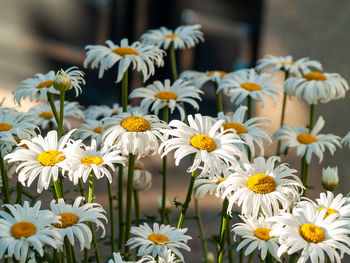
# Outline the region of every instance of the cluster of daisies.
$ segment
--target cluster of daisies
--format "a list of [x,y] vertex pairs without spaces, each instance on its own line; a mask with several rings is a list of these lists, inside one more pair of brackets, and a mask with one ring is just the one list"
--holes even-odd
[[[237,251],[246,247],[244,254],[258,257],[264,262],[285,261],[290,254],[291,260],[318,262],[340,262],[345,254],[350,254],[350,199],[340,194],[336,196],[331,192],[338,187],[338,168],[327,167],[323,171],[322,184],[327,191],[314,201],[306,198],[309,165],[314,154],[322,162],[326,148],[333,154],[340,145],[350,145],[350,132],[342,139],[334,134],[319,134],[326,121],[320,116],[314,124],[316,104],[344,98],[349,87],[347,81],[338,74],[324,73],[320,62],[304,58],[294,61],[291,56],[283,57],[267,56],[259,60],[256,67],[232,72],[217,70],[204,72],[183,71],[178,78],[175,51],[193,47],[204,40],[200,25],[179,26],[173,31],[164,27],[146,32],[138,41],[131,43],[123,38],[118,46],[109,39],[105,45],[88,45],[84,66],[99,70],[98,76],[102,78],[105,71],[117,65],[117,82],[121,82],[122,90],[121,104],[88,106],[85,110],[78,102],[65,102],[65,94],[71,90],[78,96],[83,90],[81,86],[85,84],[84,73],[76,67],[56,72],[52,71],[24,80],[13,91],[14,100],[19,106],[24,98],[45,102],[32,108],[25,114],[12,108],[0,107],[1,182],[3,209],[0,214],[0,257],[6,261],[13,259],[22,262],[37,262],[45,259],[50,262],[78,262],[74,247],[77,241],[84,252],[83,260],[88,263],[91,248],[96,262],[102,262],[96,230],[101,229],[104,238],[107,214],[102,205],[94,202],[94,183],[105,177],[108,185],[110,234],[106,237],[111,248],[108,263],[139,262],[168,263],[185,261],[182,251],[191,251],[188,242],[191,238],[183,226],[193,193],[198,200],[209,194],[217,197],[222,205],[220,237],[216,242],[217,262],[222,263],[225,256],[233,263],[230,253],[237,241]],[[171,225],[171,209],[167,198],[167,156],[173,152],[176,166],[184,159],[192,161],[186,171],[191,174],[186,197],[183,203],[176,202],[182,208],[176,227]],[[162,159],[162,196],[159,200],[159,216],[142,223],[138,195],[152,186],[152,175],[145,167],[141,159],[158,154]],[[258,100],[264,108],[270,98],[274,103],[282,90],[285,95],[280,129],[273,136],[279,142],[276,156],[264,157],[264,144],[272,144],[272,139],[264,128],[271,122],[265,117],[253,117],[252,108]],[[286,125],[283,119],[287,97],[294,97],[311,105],[309,127],[294,127]],[[164,56],[170,53],[172,79],[158,80],[135,89],[128,94],[128,71],[135,70],[141,73],[145,84],[158,67],[164,66]],[[205,85],[212,85],[216,95],[217,116],[188,115],[189,106],[198,112]],[[280,152],[294,147],[302,162],[300,172],[281,162]],[[36,200],[46,191],[55,194],[48,210],[40,210],[41,202]],[[112,188],[117,188],[118,216],[118,237],[115,236],[114,203]],[[78,195],[72,203],[64,188],[68,183],[77,186]],[[229,97],[231,102],[237,106],[233,112],[224,112],[222,94]],[[200,234],[205,262],[210,262],[205,235],[202,230]],[[284,86],[278,84],[273,75],[277,70],[285,73]],[[10,179],[16,178],[16,201],[12,202]],[[37,181],[37,194],[33,196],[23,187],[29,187]],[[230,216],[239,213],[239,222],[230,226]],[[82,122],[78,129],[72,129],[71,118]],[[127,101],[133,98],[140,98],[140,105],[132,106]],[[196,213],[196,219],[201,229],[200,212]],[[235,238],[225,237],[230,234],[231,227]],[[175,110],[180,115],[179,119],[174,118]],[[132,222],[132,209],[137,220]],[[88,182],[88,194],[84,189]]]

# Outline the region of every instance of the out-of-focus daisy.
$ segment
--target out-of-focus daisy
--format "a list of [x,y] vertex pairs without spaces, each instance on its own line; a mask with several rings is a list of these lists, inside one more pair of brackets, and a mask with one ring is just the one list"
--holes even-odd
[[290,74],[292,74],[295,76],[299,76],[305,72],[310,71],[310,69],[321,71],[323,70],[321,63],[319,61],[311,60],[307,57],[298,59],[294,62],[292,56],[284,56],[286,57],[280,56],[267,55],[261,59],[257,63],[256,70],[260,72],[261,71],[268,70],[272,69],[271,74],[272,74],[280,70],[286,71]]
[[279,247],[278,238],[274,236],[270,235],[271,230],[277,225],[272,222],[267,222],[265,216],[260,216],[256,218],[248,216],[243,216],[239,216],[243,221],[243,223],[238,223],[233,226],[233,232],[237,235],[241,236],[242,240],[237,247],[237,252],[245,246],[249,244],[244,254],[246,256],[252,253],[256,249],[260,250],[261,258],[264,261],[268,252],[270,252],[273,257],[278,261],[281,261],[277,255],[277,251]]
[[216,83],[218,86],[222,79],[222,78],[228,74],[228,73],[224,71],[217,70],[215,71],[200,72],[196,71],[185,71],[180,74],[180,78],[191,81],[197,89],[201,89],[205,83],[209,82]]
[[265,104],[265,96],[270,97],[276,104],[276,95],[279,95],[279,90],[280,84],[276,83],[272,83],[275,79],[269,74],[263,73],[258,75],[254,69],[246,69],[244,70],[240,70],[229,74],[224,77],[220,83],[219,87],[217,91],[218,92],[222,90],[231,98],[231,101],[237,105],[241,104],[245,98],[250,97],[255,100],[261,101],[263,108]]
[[313,128],[310,133],[307,128],[303,127],[284,126],[276,132],[274,136],[278,140],[286,140],[283,144],[281,149],[282,151],[288,148],[297,147],[297,156],[303,157],[306,153],[306,160],[309,165],[311,161],[312,154],[315,154],[319,159],[320,164],[323,159],[323,153],[327,147],[332,156],[336,149],[336,146],[341,147],[340,141],[340,137],[332,134],[318,134],[323,127],[325,123],[323,117],[319,117]]
[[52,200],[50,204],[51,211],[56,215],[60,217],[58,222],[53,225],[60,235],[63,240],[67,236],[73,247],[76,239],[78,240],[82,251],[83,247],[84,248],[90,249],[90,244],[92,240],[92,234],[90,229],[86,223],[89,222],[94,223],[97,227],[97,229],[101,228],[103,232],[102,237],[105,235],[105,229],[104,224],[101,220],[108,221],[105,215],[105,211],[100,204],[94,203],[89,203],[82,205],[81,204],[84,198],[80,196],[74,200],[73,205],[68,204],[67,205],[63,199],[58,199],[58,201]]
[[110,68],[118,63],[118,71],[117,82],[121,81],[124,73],[130,67],[142,73],[145,82],[151,75],[153,75],[155,71],[154,64],[158,66],[163,66],[164,63],[163,58],[165,52],[155,46],[143,44],[137,41],[129,45],[128,40],[126,39],[122,39],[120,45],[115,44],[110,40],[105,41],[107,46],[97,45],[89,45],[85,47],[87,50],[87,56],[84,62],[84,68],[91,62],[91,68],[95,68],[99,67],[99,77],[101,78],[105,70]]
[[337,166],[333,167],[322,168],[322,184],[323,188],[329,191],[333,191],[337,189],[339,183],[338,170]]
[[78,67],[74,66],[72,67],[71,67],[66,70],[61,69],[61,70],[57,72],[53,83],[55,89],[66,91],[70,89],[74,89],[75,90],[76,98],[82,91],[82,90],[80,86],[85,84],[84,76],[84,72],[78,69]]
[[[183,122],[176,120],[171,121],[169,124],[174,129],[163,130],[162,133],[173,136],[160,146],[160,151],[164,150],[163,156],[167,155],[170,151],[175,150],[174,156],[176,165],[178,165],[181,159],[188,155],[194,154],[194,160],[192,166],[187,169],[187,172],[192,172],[198,168],[202,169],[201,175],[208,173],[216,173],[220,174],[222,171],[222,163],[235,166],[238,165],[238,158],[242,159],[247,158],[235,144],[238,143],[244,143],[237,134],[225,132],[222,127],[224,120],[216,121],[210,117],[196,114],[194,118],[191,114],[188,117],[189,126]],[[199,166],[203,163],[203,167]]]
[[22,140],[21,145],[25,145],[29,148],[18,148],[16,151],[5,156],[5,158],[9,163],[14,162],[19,162],[17,169],[18,175],[18,179],[24,186],[26,181],[28,188],[36,178],[39,176],[37,188],[38,193],[41,193],[43,189],[48,189],[52,177],[57,182],[60,168],[67,162],[69,155],[74,154],[72,146],[68,152],[66,146],[69,139],[74,130],[72,130],[58,141],[57,132],[55,131],[50,131],[45,138],[40,135],[29,140]]
[[153,257],[159,256],[165,258],[166,261],[169,253],[163,253],[169,249],[175,254],[182,260],[184,259],[179,249],[184,249],[190,252],[190,248],[186,244],[188,240],[193,239],[189,236],[185,234],[188,228],[180,229],[176,228],[169,225],[158,225],[158,223],[153,223],[153,229],[145,223],[145,224],[138,227],[131,227],[130,233],[136,236],[131,238],[127,241],[127,245],[131,247],[131,249],[139,247],[137,255],[139,256],[150,255]]
[[28,201],[25,201],[22,207],[20,204],[12,205],[5,204],[4,206],[11,212],[0,211],[0,259],[4,256],[9,258],[13,257],[22,263],[26,262],[27,257],[31,250],[35,250],[41,257],[44,255],[44,246],[50,246],[56,249],[61,245],[61,237],[57,231],[51,226],[58,221],[58,217],[54,215],[51,211],[45,210],[40,210],[41,202],[39,201],[35,203],[34,207],[30,207]]
[[[152,174],[147,170],[145,168],[142,162],[138,161],[136,161],[134,168],[133,185],[133,189],[139,191],[145,191],[149,189],[152,185]],[[128,171],[129,170],[125,169],[124,170],[123,178],[125,186],[127,184],[128,176]]]
[[152,155],[156,153],[159,145],[158,140],[163,140],[163,136],[160,132],[161,129],[165,129],[168,127],[166,123],[162,121],[155,115],[145,115],[140,112],[135,112],[131,113],[122,113],[111,118],[106,118],[102,120],[105,127],[109,127],[103,135],[103,140],[106,145],[114,145],[124,153],[122,154],[128,155],[131,153],[139,159],[148,155]]
[[203,34],[200,30],[202,25],[194,24],[196,25],[188,25],[184,26],[184,25],[177,27],[174,31],[169,29],[165,27],[160,27],[159,29],[155,29],[149,30],[141,36],[141,42],[146,44],[153,45],[157,46],[166,50],[169,48],[170,44],[173,44],[175,49],[182,49],[189,48],[194,46],[201,41],[204,41]]
[[181,120],[185,119],[185,113],[183,109],[183,103],[187,103],[193,106],[197,111],[199,108],[199,106],[195,99],[201,100],[200,95],[204,93],[199,89],[195,89],[193,85],[189,82],[181,79],[176,80],[172,85],[169,79],[166,79],[163,83],[159,81],[156,81],[151,84],[146,86],[145,88],[143,87],[135,89],[130,93],[130,98],[138,97],[142,98],[140,106],[147,112],[150,107],[157,116],[160,110],[167,106],[169,107],[171,114],[174,110],[176,107],[180,113]]
[[[111,106],[113,107],[110,107],[106,105],[93,105],[88,107],[84,110],[85,118],[86,119],[92,120],[96,120],[100,118],[109,117],[113,116],[111,115],[116,115],[122,112],[123,112],[122,107],[117,103],[115,103]],[[128,111],[131,106],[129,104],[128,106]]]
[[174,254],[169,251],[170,256],[169,256],[167,260],[164,260],[164,258],[158,256],[157,260],[153,257],[149,255],[143,256],[142,258],[135,262],[127,261],[123,261],[122,257],[121,257],[120,253],[113,253],[113,258],[108,261],[108,263],[181,263],[184,261],[178,260],[176,259]]
[[339,99],[345,97],[346,93],[349,89],[348,82],[337,73],[324,73],[313,71],[305,74],[300,77],[296,77],[288,78],[284,85],[285,91],[290,97],[295,96],[297,97],[299,101],[305,100],[309,104],[316,104],[320,101],[322,103],[326,103],[330,101]]
[[275,167],[275,162],[280,160],[280,158],[274,155],[266,160],[262,157],[255,158],[253,164],[247,163],[243,164],[243,168],[239,168],[234,172],[222,183],[225,190],[222,195],[222,199],[227,198],[229,202],[228,211],[231,215],[232,206],[235,204],[242,207],[242,214],[250,215],[257,218],[259,211],[262,211],[264,215],[269,216],[275,215],[282,211],[288,210],[292,200],[298,199],[304,187],[299,179],[295,174],[297,170],[290,169],[286,163],[281,164]]
[[350,149],[350,131],[345,135],[347,136],[345,136],[341,139],[341,143],[345,146],[348,146]]
[[280,256],[286,252],[290,255],[301,250],[297,263],[306,263],[310,258],[312,262],[326,262],[327,256],[330,260],[330,262],[336,262],[340,263],[344,253],[350,254],[349,244],[350,240],[348,236],[350,232],[347,220],[339,220],[335,214],[331,214],[325,218],[327,210],[317,210],[312,208],[314,207],[310,205],[302,209],[293,209],[292,214],[288,213],[283,213],[279,216],[272,219],[277,223],[281,225],[270,232],[270,235],[279,236],[279,241],[281,245],[278,250],[277,254]]
[[240,106],[235,112],[233,116],[225,115],[224,116],[223,112],[218,113],[218,120],[225,120],[225,123],[223,125],[224,129],[234,129],[241,139],[246,142],[253,157],[255,155],[255,151],[254,142],[258,145],[260,151],[260,155],[263,155],[264,153],[263,139],[269,143],[273,142],[270,137],[265,130],[262,129],[258,126],[263,126],[268,125],[258,121],[265,120],[269,119],[262,117],[257,117],[251,118],[245,121],[245,114],[247,110],[247,106]]
[[78,139],[84,140],[88,138],[92,140],[96,140],[98,146],[99,144],[100,146],[102,136],[100,135],[104,132],[105,128],[103,126],[102,121],[98,120],[88,119],[86,119],[84,123],[80,126],[74,134],[73,138]]
[[[165,201],[165,213],[167,214],[171,212],[172,208],[171,203],[170,203],[168,198],[166,196]],[[160,212],[162,208],[162,196],[158,196],[157,199],[157,203],[158,211]]]

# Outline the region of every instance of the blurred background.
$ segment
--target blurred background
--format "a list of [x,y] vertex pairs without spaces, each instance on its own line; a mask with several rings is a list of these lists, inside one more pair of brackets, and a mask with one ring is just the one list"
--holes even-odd
[[[103,44],[108,38],[118,44],[123,37],[135,42],[147,29],[153,29],[163,26],[173,28],[185,24],[201,24],[204,33],[205,41],[193,49],[183,51],[178,54],[179,70],[193,69],[201,71],[214,70],[232,71],[242,68],[254,66],[257,59],[267,54],[286,56],[291,55],[296,59],[304,57],[321,61],[326,72],[336,72],[342,75],[345,79],[350,80],[350,37],[347,33],[350,22],[350,2],[345,0],[331,1],[247,0],[243,1],[223,0],[166,0],[62,0],[58,1],[46,0],[0,0],[0,98],[6,97],[4,105],[13,106],[11,91],[24,79],[31,77],[40,72],[45,73],[51,70],[65,69],[74,65],[85,71],[87,84],[79,98],[79,102],[86,106],[93,104],[112,104],[120,101],[120,85],[114,83],[116,76],[116,68],[107,71],[103,79],[98,79],[96,70],[84,69],[82,65],[85,55],[84,47],[89,44]],[[322,191],[321,180],[321,168],[329,165],[338,166],[341,183],[337,192],[348,193],[350,182],[349,149],[338,149],[334,156],[327,155],[320,166],[314,158],[311,167],[310,183],[316,187],[308,192],[308,196],[313,199]],[[316,105],[316,114],[325,118],[326,124],[321,133],[333,133],[343,137],[350,129],[350,121],[346,116],[350,101],[349,94],[346,99],[339,100],[325,104]],[[141,208],[148,214],[156,214],[156,198],[161,192],[161,177],[158,172],[161,163],[158,157],[146,159],[146,167],[153,172],[153,187],[146,192],[141,193]],[[180,201],[184,200],[189,178],[185,171],[189,164],[184,161],[180,167],[173,167],[173,159],[170,155],[168,163],[172,166],[169,171],[169,199],[176,197]],[[220,206],[215,198],[208,197],[200,202],[207,237],[217,233],[220,226],[217,215]],[[287,103],[286,122],[290,125],[305,125],[308,121],[308,106],[289,99]],[[270,135],[278,128],[282,101],[281,97],[275,106],[271,100],[265,108],[255,105],[255,115],[269,117],[272,121],[269,129]],[[205,88],[206,96],[201,106],[201,113],[213,115],[211,104],[216,103],[212,88]],[[194,253],[184,253],[186,258],[200,263],[201,254],[199,239],[195,238],[190,245]],[[282,158],[284,162],[289,162],[292,168],[299,169],[300,159],[296,157],[295,151],[291,150],[287,156]],[[148,82],[158,79],[170,78],[170,69],[166,63]],[[102,183],[97,196],[97,201],[107,206],[107,195]],[[136,73],[130,79],[132,88],[143,86],[140,74]],[[191,236],[198,235],[196,225],[189,220],[184,227],[189,227]],[[234,111],[234,108],[225,97],[225,111]],[[18,110],[25,111],[35,104],[28,101]],[[276,145],[269,145],[267,149],[267,155],[274,155]],[[176,223],[178,213],[174,207],[173,219]],[[277,73],[276,77],[282,82],[283,74]],[[215,252],[215,248],[211,246],[210,251]]]

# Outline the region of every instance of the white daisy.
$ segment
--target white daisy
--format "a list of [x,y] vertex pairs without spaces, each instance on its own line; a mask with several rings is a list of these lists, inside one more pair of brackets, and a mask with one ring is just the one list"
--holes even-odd
[[276,83],[272,83],[275,79],[269,74],[263,73],[258,75],[254,69],[246,69],[244,70],[240,70],[229,74],[224,77],[220,83],[219,87],[217,91],[218,92],[222,90],[231,98],[231,101],[237,105],[241,104],[245,98],[250,97],[255,100],[261,101],[263,108],[265,104],[265,95],[270,97],[276,104],[276,95],[279,95],[279,90],[280,84]]
[[336,190],[339,184],[339,182],[338,169],[337,166],[333,167],[322,168],[322,184],[323,188],[329,191],[333,191]]
[[138,227],[132,227],[130,231],[131,235],[132,234],[136,236],[131,238],[127,241],[127,245],[132,249],[138,247],[139,247],[137,255],[140,256],[147,255],[151,254],[153,258],[157,256],[163,257],[166,261],[168,256],[167,250],[170,249],[177,256],[182,260],[184,259],[179,249],[184,249],[190,252],[190,248],[186,244],[188,240],[193,239],[189,236],[185,234],[188,228],[180,229],[176,228],[169,225],[158,225],[158,223],[153,223],[153,229],[145,223]]
[[[187,169],[187,172],[192,172],[199,168],[202,170],[201,175],[208,173],[222,173],[222,164],[223,162],[229,165],[238,165],[238,158],[245,159],[246,157],[235,144],[238,143],[245,143],[234,133],[228,133],[222,129],[223,120],[217,121],[210,117],[196,114],[194,118],[191,114],[188,117],[189,126],[182,122],[177,120],[173,120],[168,124],[175,129],[161,130],[165,134],[173,136],[163,143],[160,148],[160,152],[164,149],[163,157],[173,150],[176,150],[174,154],[175,160],[175,164],[178,165],[181,159],[188,155],[195,154],[192,166]],[[203,163],[203,167],[199,166]]]
[[74,66],[64,70],[61,69],[61,70],[57,72],[56,76],[61,75],[65,76],[66,77],[68,82],[70,85],[70,89],[74,89],[76,97],[82,92],[82,88],[80,86],[85,84],[84,76],[84,72],[78,69],[78,67]]
[[228,115],[224,115],[223,112],[218,113],[218,119],[226,120],[223,126],[225,130],[230,128],[234,129],[241,139],[246,142],[250,150],[252,156],[256,155],[255,154],[255,150],[254,143],[256,143],[260,151],[260,155],[264,155],[263,139],[269,143],[273,143],[270,137],[265,130],[261,129],[260,126],[266,126],[267,124],[258,121],[265,120],[270,120],[264,117],[257,117],[251,118],[245,121],[244,120],[245,114],[248,108],[245,106],[240,106],[235,112],[232,117]]
[[41,202],[39,201],[35,203],[34,207],[29,207],[28,201],[25,201],[22,207],[20,204],[12,205],[3,205],[11,212],[0,211],[0,258],[4,257],[13,257],[22,263],[26,262],[27,257],[31,250],[35,250],[41,257],[44,255],[44,246],[50,246],[56,249],[61,245],[61,238],[59,234],[52,226],[52,224],[58,221],[58,217],[54,215],[51,211],[45,210],[40,210]]
[[155,115],[145,115],[140,112],[135,112],[131,113],[125,112],[111,118],[106,118],[102,120],[105,127],[110,127],[104,132],[103,137],[104,143],[107,145],[114,145],[123,152],[124,155],[128,155],[131,153],[136,156],[136,160],[149,155],[153,155],[157,152],[159,143],[158,140],[163,140],[163,136],[160,132],[161,129],[165,129],[168,127],[166,123],[162,121]]
[[224,71],[217,70],[213,71],[202,72],[194,71],[188,70],[190,71],[185,71],[180,74],[180,78],[191,81],[197,89],[201,89],[205,83],[210,82],[215,83],[219,85],[223,77],[227,75],[228,73]]
[[78,139],[84,140],[87,139],[96,140],[98,146],[99,145],[101,144],[102,137],[101,134],[103,133],[105,129],[102,124],[102,121],[100,120],[86,119],[84,123],[80,126],[74,134],[73,138]]
[[350,131],[345,135],[347,136],[344,136],[341,140],[341,144],[345,145],[343,146],[348,146],[350,149]]
[[306,160],[309,165],[313,154],[315,154],[319,159],[320,164],[323,159],[323,153],[327,147],[332,156],[336,149],[336,146],[341,147],[340,141],[340,137],[332,134],[318,134],[323,127],[325,123],[324,119],[320,116],[310,133],[307,128],[303,127],[284,126],[280,129],[274,134],[276,140],[284,140],[282,139],[288,140],[283,143],[281,150],[283,151],[288,148],[297,147],[297,155],[301,157],[306,156]]
[[87,222],[94,223],[97,227],[97,231],[101,226],[102,232],[102,238],[105,234],[105,228],[104,223],[100,220],[108,221],[105,215],[105,211],[101,205],[96,203],[89,203],[81,205],[81,202],[85,199],[79,195],[74,201],[73,205],[68,204],[67,205],[63,199],[58,199],[58,201],[52,200],[50,204],[50,208],[54,214],[60,217],[58,222],[53,225],[60,235],[63,241],[66,235],[72,246],[74,246],[76,238],[79,242],[82,251],[85,248],[90,249],[90,245],[92,240],[92,234]]
[[159,81],[156,81],[151,84],[144,87],[138,88],[133,90],[130,94],[130,98],[135,98],[139,97],[142,98],[140,106],[147,112],[151,106],[151,111],[158,115],[159,111],[160,110],[167,106],[169,107],[171,114],[174,110],[176,107],[180,113],[181,120],[185,119],[185,113],[183,109],[183,103],[187,103],[193,106],[194,109],[199,110],[199,106],[195,99],[201,100],[200,95],[204,93],[199,89],[195,89],[193,85],[189,82],[181,79],[176,80],[175,82],[171,84],[169,79],[166,79],[163,83]]
[[169,251],[170,256],[169,256],[167,260],[164,260],[164,258],[158,256],[157,260],[153,257],[149,255],[147,255],[135,262],[127,261],[123,261],[122,257],[121,257],[120,253],[117,253],[113,252],[113,259],[111,259],[107,262],[110,263],[182,263],[183,261],[175,259],[175,255]]
[[320,71],[324,70],[323,69],[321,64],[319,61],[311,60],[307,57],[298,59],[294,62],[292,56],[285,56],[287,57],[279,56],[267,55],[261,59],[257,63],[256,70],[260,72],[261,71],[268,70],[272,69],[271,74],[272,74],[280,70],[286,71],[290,74],[292,74],[295,76],[299,76],[304,73],[312,69]]
[[[110,107],[106,105],[92,105],[88,107],[84,110],[85,118],[86,119],[93,120],[97,120],[101,118],[107,117],[111,117],[112,115],[116,115],[122,112],[123,112],[122,107],[117,103],[115,103],[111,106],[113,107]],[[131,106],[129,104],[128,106],[128,113]]]
[[110,68],[119,62],[118,71],[117,82],[121,81],[125,71],[132,66],[132,68],[142,72],[144,80],[145,81],[152,75],[154,74],[155,70],[154,64],[158,66],[164,66],[163,56],[166,53],[155,46],[143,44],[137,41],[129,45],[128,40],[123,38],[120,45],[115,44],[110,40],[106,41],[107,46],[97,45],[89,45],[85,47],[88,51],[87,56],[84,62],[84,68],[91,62],[91,67],[95,68],[99,67],[99,77],[101,78],[105,70]]
[[248,163],[243,164],[243,167],[238,169],[234,172],[222,183],[225,190],[222,195],[222,199],[227,198],[229,202],[228,213],[231,214],[231,211],[234,204],[242,207],[242,214],[249,215],[257,217],[260,210],[267,216],[275,215],[282,211],[288,210],[292,200],[298,199],[304,188],[299,178],[295,174],[297,170],[290,169],[286,163],[281,164],[275,167],[275,162],[281,159],[275,155],[266,160],[262,157],[255,158],[252,164]]
[[[142,162],[138,161],[136,161],[134,167],[133,185],[133,189],[139,191],[145,191],[149,189],[152,185],[152,174],[147,170],[145,168]],[[123,172],[123,179],[124,185],[127,185],[128,177],[128,169],[124,169]]]
[[194,46],[201,41],[204,41],[203,34],[200,30],[202,26],[197,24],[195,25],[188,25],[184,26],[184,25],[177,27],[174,31],[166,28],[167,27],[161,27],[158,29],[149,30],[141,36],[141,41],[146,44],[153,45],[157,46],[166,50],[169,48],[170,44],[173,44],[175,49],[182,49],[189,48]]
[[339,99],[345,97],[346,93],[349,89],[348,82],[337,73],[330,73],[310,72],[298,77],[288,78],[284,85],[285,92],[291,97],[296,96],[299,101],[305,100],[309,104],[316,104],[320,101],[322,103],[326,103],[330,101]]
[[238,235],[242,237],[242,239],[237,248],[237,252],[245,246],[249,244],[245,251],[244,255],[246,256],[252,253],[256,249],[261,250],[260,255],[262,260],[265,260],[268,251],[275,259],[280,262],[280,260],[277,255],[277,251],[279,247],[278,238],[269,234],[274,229],[276,224],[272,222],[267,222],[265,217],[260,215],[258,218],[247,216],[239,216],[243,221],[243,223],[238,223],[234,225],[232,230],[235,234],[235,236]]

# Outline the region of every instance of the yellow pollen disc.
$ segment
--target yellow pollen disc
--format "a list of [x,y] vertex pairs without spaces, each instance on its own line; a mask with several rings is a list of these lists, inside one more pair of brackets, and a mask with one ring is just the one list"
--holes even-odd
[[169,34],[164,36],[166,37],[164,38],[173,39],[177,37],[181,38],[181,36],[177,34]]
[[135,165],[134,168],[134,170],[143,170],[143,167],[140,165]]
[[37,229],[35,225],[29,222],[23,221],[21,222],[19,222],[13,225],[11,229],[11,234],[14,238],[18,239],[23,238],[21,237],[27,238],[35,234]]
[[310,81],[312,80],[319,81],[323,81],[327,79],[325,75],[323,73],[317,72],[310,72],[308,73],[303,75],[303,79],[304,78]]
[[95,128],[94,127],[93,132],[100,134],[101,134],[102,130],[102,128],[103,127],[99,126]]
[[39,116],[46,119],[52,119],[53,115],[54,114],[50,111],[45,111],[47,112],[42,112]]
[[43,152],[37,157],[37,161],[38,161],[44,166],[53,166],[58,163],[64,160],[65,158],[65,157],[62,152],[55,150],[48,150],[50,151]]
[[12,125],[5,123],[0,123],[0,132],[4,131],[8,131],[12,129],[13,128]]
[[150,123],[145,119],[141,117],[139,117],[131,116],[126,118],[121,122],[121,126],[126,130],[130,132],[143,132],[149,130],[150,130]]
[[229,123],[225,123],[223,124],[224,130],[226,130],[232,128],[237,131],[235,132],[238,134],[240,134],[247,133],[247,129],[241,124],[239,123],[227,122]]
[[63,214],[58,214],[58,216],[62,217],[58,220],[62,223],[61,224],[57,223],[54,223],[53,226],[57,228],[66,228],[74,225],[78,223],[79,219],[79,217],[74,214],[70,213],[61,213]]
[[99,165],[103,163],[103,159],[97,156],[88,156],[81,159],[81,162],[82,164],[90,166],[92,164]]
[[317,209],[320,210],[327,209],[327,211],[324,217],[324,219],[328,217],[328,216],[332,214],[337,213],[337,211],[333,209],[326,207],[322,207]]
[[226,178],[219,178],[221,179],[217,180],[216,185],[218,185],[222,182],[228,179]]
[[309,242],[316,243],[323,241],[325,239],[325,235],[322,229],[319,227],[313,224],[303,224],[299,229],[299,233],[305,240]]
[[245,82],[240,85],[240,86],[245,89],[251,92],[256,91],[258,91],[262,89],[261,86],[258,85],[254,83],[250,82]]
[[169,240],[170,239],[166,236],[162,234],[156,233],[154,233],[150,235],[149,234],[148,239],[151,241],[156,244],[167,244],[167,243]]
[[254,192],[260,194],[267,194],[274,191],[276,187],[276,183],[274,179],[270,176],[265,174],[260,173],[258,174],[252,175],[247,181],[247,187],[248,187]]
[[199,150],[205,150],[208,152],[214,151],[216,148],[216,144],[214,140],[209,136],[200,134],[196,134],[191,138],[190,143],[192,146]]
[[130,55],[136,55],[136,57],[139,53],[134,49],[129,47],[118,47],[120,48],[116,48],[112,50],[112,52],[121,56]]
[[215,74],[216,73],[218,73],[222,77],[228,74],[227,72],[223,71],[209,71],[211,72],[207,72],[206,75],[209,77]]
[[270,236],[270,233],[271,229],[267,228],[258,228],[254,230],[254,235],[258,238],[262,240],[268,241],[269,240],[272,238],[275,238],[272,236]]
[[308,134],[299,134],[297,137],[297,139],[300,143],[305,144],[310,144],[318,141],[317,138],[312,135]]
[[291,61],[293,62],[281,62],[282,67],[283,66],[288,65],[293,66],[291,65],[295,65],[295,62]]
[[162,91],[164,92],[160,92],[155,95],[156,98],[169,101],[170,100],[175,100],[177,99],[177,95],[173,92],[167,91]]
[[52,80],[46,80],[48,81],[44,81],[38,84],[36,88],[38,89],[47,88],[48,88],[52,86],[54,81]]

